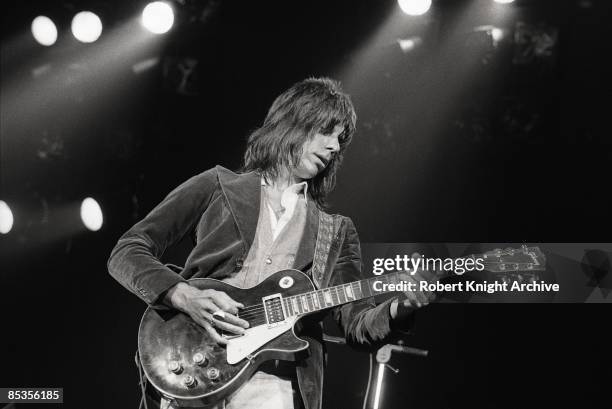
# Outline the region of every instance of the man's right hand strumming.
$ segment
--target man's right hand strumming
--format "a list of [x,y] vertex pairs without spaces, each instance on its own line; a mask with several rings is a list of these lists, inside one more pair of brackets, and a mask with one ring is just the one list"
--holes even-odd
[[244,334],[244,328],[248,328],[248,322],[235,316],[240,308],[244,308],[244,305],[235,301],[224,292],[211,289],[201,290],[183,282],[181,282],[172,287],[167,293],[164,302],[169,305],[187,314],[197,323],[204,328],[215,341],[220,344],[227,344],[227,340],[216,331],[215,327],[235,334]]

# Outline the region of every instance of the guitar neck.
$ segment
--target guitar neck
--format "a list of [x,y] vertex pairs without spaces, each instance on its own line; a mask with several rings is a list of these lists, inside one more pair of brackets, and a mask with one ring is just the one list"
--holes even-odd
[[[398,291],[396,289],[402,280],[402,275],[406,273],[398,271],[361,280],[283,298],[283,305],[288,316],[295,316],[310,313],[381,294]],[[505,274],[526,271],[530,272],[541,271],[545,269],[545,258],[538,247],[531,247],[523,246],[519,249],[496,250],[482,254],[478,254],[445,260],[456,261],[460,259],[480,259],[482,270]],[[455,275],[460,275],[457,270],[438,267],[432,269],[440,280]],[[373,286],[378,282],[377,289]]]
[[314,312],[370,297],[375,295],[396,291],[390,290],[378,291],[374,289],[374,282],[378,281],[384,284],[398,284],[401,280],[399,271],[383,275],[343,284],[284,298],[283,299],[285,310],[289,316],[299,315]]

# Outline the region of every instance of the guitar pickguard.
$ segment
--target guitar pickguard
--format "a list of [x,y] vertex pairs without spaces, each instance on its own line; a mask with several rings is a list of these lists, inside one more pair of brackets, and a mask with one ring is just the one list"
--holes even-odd
[[255,327],[246,329],[245,334],[239,337],[230,339],[227,345],[227,362],[230,364],[235,364],[246,358],[258,349],[285,332],[291,330],[298,317],[290,317],[282,322],[277,323],[271,328],[266,325],[262,325]]

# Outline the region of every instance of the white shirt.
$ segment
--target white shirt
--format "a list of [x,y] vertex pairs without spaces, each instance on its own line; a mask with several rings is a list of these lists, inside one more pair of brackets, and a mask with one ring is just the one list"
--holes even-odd
[[[279,219],[269,201],[265,202],[269,212],[269,216],[273,238],[275,240],[284,227],[291,219],[295,210],[296,204],[300,194],[304,194],[304,199],[307,200],[307,191],[308,185],[306,181],[305,181],[291,185],[284,189],[281,195],[281,206],[284,210]],[[262,186],[269,186],[262,176],[261,183]]]

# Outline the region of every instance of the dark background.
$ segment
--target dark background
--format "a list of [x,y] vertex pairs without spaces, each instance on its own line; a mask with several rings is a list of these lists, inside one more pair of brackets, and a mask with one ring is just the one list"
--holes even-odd
[[[67,407],[132,408],[138,405],[137,373],[133,364],[138,322],[145,305],[122,288],[106,272],[106,260],[117,238],[183,180],[216,164],[238,169],[248,133],[261,123],[274,97],[299,79],[324,75],[341,80],[355,103],[359,124],[330,202],[334,211],[352,217],[364,242],[610,242],[610,165],[612,146],[608,130],[610,86],[608,65],[610,3],[605,1],[519,1],[502,11],[489,1],[436,1],[427,16],[413,19],[400,13],[395,1],[184,2],[176,5],[177,20],[172,31],[159,37],[144,35],[134,22],[145,2],[32,1],[3,3],[0,197],[11,205],[16,221],[12,232],[0,237],[2,308],[0,386],[64,386]],[[537,407],[608,407],[610,308],[606,305],[548,305],[526,304],[483,305],[437,304],[420,312],[409,344],[430,350],[430,358],[393,357],[393,365],[402,372],[386,376],[382,408]],[[367,380],[368,355],[331,344],[323,407],[360,407]],[[105,29],[98,43],[78,44],[68,33],[70,17],[83,8],[100,13]],[[517,21],[557,34],[549,54],[534,57],[516,42]],[[47,49],[36,44],[29,32],[30,21],[40,13],[59,20],[59,42]],[[102,206],[106,222],[99,232],[84,231],[77,210],[85,196],[93,196]],[[495,48],[488,36],[472,32],[474,27],[490,23],[509,31]],[[188,58],[198,63],[182,89],[177,63]],[[420,35],[423,44],[404,54],[395,40]],[[131,67],[149,58],[159,58],[156,66],[137,75]],[[188,249],[183,244],[169,253],[167,259],[179,262]]]

